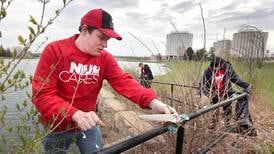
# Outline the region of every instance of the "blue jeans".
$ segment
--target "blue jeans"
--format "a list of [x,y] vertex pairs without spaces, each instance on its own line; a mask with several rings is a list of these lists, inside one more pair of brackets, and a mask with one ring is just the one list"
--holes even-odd
[[69,147],[72,142],[76,142],[76,143],[79,148],[81,153],[84,154],[89,154],[94,153],[98,151],[102,148],[102,139],[101,132],[99,126],[97,126],[89,130],[81,132],[82,131],[73,132],[69,132],[65,131],[61,132],[54,132],[48,135],[44,138],[44,149],[46,154],[64,154]]

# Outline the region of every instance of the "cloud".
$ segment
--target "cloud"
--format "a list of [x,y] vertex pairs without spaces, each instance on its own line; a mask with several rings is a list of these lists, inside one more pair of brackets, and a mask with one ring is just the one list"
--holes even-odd
[[189,12],[188,11],[193,9],[195,4],[194,4],[192,0],[188,1],[181,2],[177,4],[176,4],[169,9],[174,10],[172,11],[180,13],[184,14],[185,12]]

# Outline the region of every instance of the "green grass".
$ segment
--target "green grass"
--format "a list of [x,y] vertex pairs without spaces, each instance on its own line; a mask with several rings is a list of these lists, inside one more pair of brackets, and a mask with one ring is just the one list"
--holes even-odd
[[274,107],[274,63],[267,63],[269,64],[265,64],[258,72],[258,75],[259,77],[257,82],[258,90],[260,90],[266,97],[269,102],[272,103],[273,109]]
[[272,106],[274,110],[274,63],[268,63],[264,64],[262,68],[258,69],[259,68],[254,68],[251,70],[254,74],[253,73],[253,78],[249,78],[248,68],[247,64],[241,63],[237,62],[239,63],[234,63],[236,64],[235,70],[237,70],[237,72],[241,72],[238,74],[242,75],[243,80],[244,79],[255,86],[255,88],[256,92],[261,93],[264,98],[265,96],[266,101],[272,105]]
[[201,62],[185,61],[173,61],[171,62],[164,62],[164,64],[168,66],[168,67],[171,71],[166,74],[167,75],[158,76],[157,79],[158,79],[165,82],[169,82],[185,84],[195,84],[200,78],[201,74],[206,67],[206,63],[204,61],[203,65]]
[[[267,102],[267,103],[271,103],[274,110],[274,63],[268,63],[264,65],[261,69],[254,68],[253,67],[251,72],[253,73],[252,78],[250,78],[248,65],[246,63],[242,62],[231,61],[233,67],[237,73],[240,77],[242,79],[252,84],[253,88],[255,88],[255,91],[259,93],[264,97]],[[200,82],[201,75],[205,68],[209,65],[209,61],[203,63],[199,62],[185,61],[174,61],[172,62],[164,62],[171,70],[168,74],[156,77],[155,80],[156,81],[166,82],[173,83],[189,85],[196,85]]]

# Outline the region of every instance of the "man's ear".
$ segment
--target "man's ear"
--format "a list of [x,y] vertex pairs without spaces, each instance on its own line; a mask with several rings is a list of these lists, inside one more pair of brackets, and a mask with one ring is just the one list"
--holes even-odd
[[88,30],[88,26],[85,24],[84,23],[81,27],[81,31],[84,32],[86,32]]

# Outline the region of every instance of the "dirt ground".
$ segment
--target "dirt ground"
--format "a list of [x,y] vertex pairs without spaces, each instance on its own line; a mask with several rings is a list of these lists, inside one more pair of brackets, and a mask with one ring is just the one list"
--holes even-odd
[[253,138],[250,138],[250,142],[253,143],[254,141],[254,145],[256,145],[267,146],[264,148],[269,148],[270,151],[265,151],[268,152],[274,153],[274,110],[272,106],[271,107],[270,102],[268,102],[261,96],[259,95],[255,96],[257,95],[253,96],[252,97],[250,103],[250,109],[251,113],[255,126],[257,130],[258,136]]
[[[270,104],[265,101],[261,95],[252,95],[249,102],[249,107],[251,114],[252,119],[257,133],[257,136],[240,135],[235,133],[228,133],[228,135],[214,146],[213,148],[209,150],[209,153],[237,153],[241,154],[244,153],[251,153],[274,154],[274,114],[273,109]],[[223,120],[220,120],[218,127],[220,131],[223,126]],[[213,135],[217,135],[222,133],[221,131],[209,132]],[[212,142],[214,137],[210,139],[212,140],[207,140],[207,142]]]

